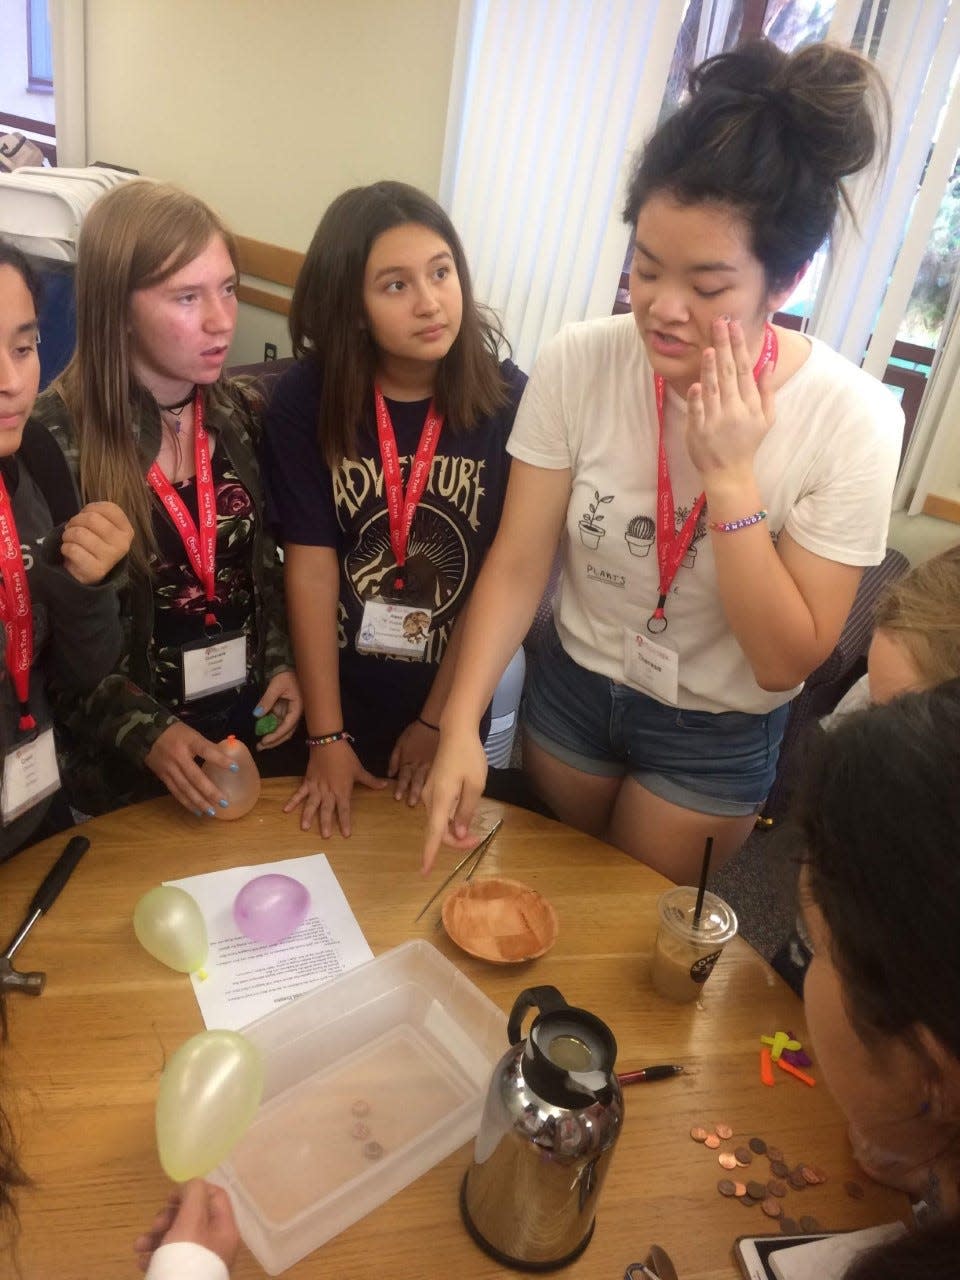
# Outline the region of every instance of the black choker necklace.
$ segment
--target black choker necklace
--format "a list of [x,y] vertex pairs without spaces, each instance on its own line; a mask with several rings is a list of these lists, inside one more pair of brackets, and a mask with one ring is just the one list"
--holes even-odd
[[185,408],[194,398],[196,391],[196,386],[194,385],[186,397],[179,402],[170,405],[158,404],[160,410],[173,413],[182,412]]

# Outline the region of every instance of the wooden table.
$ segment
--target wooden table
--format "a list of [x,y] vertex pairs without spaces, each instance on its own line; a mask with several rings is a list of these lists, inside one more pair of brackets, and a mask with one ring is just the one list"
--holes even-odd
[[[677,1080],[626,1088],[626,1121],[600,1202],[597,1231],[585,1255],[564,1273],[577,1280],[615,1279],[655,1241],[669,1249],[682,1280],[727,1280],[737,1274],[730,1250],[736,1236],[777,1231],[776,1222],[719,1195],[717,1154],[690,1140],[690,1125],[727,1121],[743,1139],[756,1135],[783,1149],[787,1161],[818,1164],[830,1175],[827,1184],[788,1193],[787,1213],[813,1215],[827,1228],[859,1227],[904,1216],[906,1198],[866,1182],[852,1164],[841,1116],[822,1085],[812,1089],[778,1071],[775,1089],[760,1086],[757,1037],[783,1027],[805,1038],[803,1006],[755,952],[739,940],[728,946],[706,987],[702,1007],[669,1005],[654,994],[648,981],[656,899],[668,882],[609,846],[523,810],[483,800],[479,825],[506,818],[482,868],[526,881],[552,899],[560,919],[559,939],[550,954],[525,966],[498,967],[470,959],[434,928],[432,911],[416,926],[414,916],[453,864],[446,855],[427,882],[417,872],[425,818],[383,793],[357,792],[352,838],[306,835],[279,807],[291,784],[272,780],[251,815],[232,823],[195,819],[168,798],[137,806],[84,825],[92,846],[48,916],[42,918],[15,957],[18,969],[45,969],[48,983],[42,997],[9,996],[10,1043],[0,1051],[23,1161],[38,1187],[20,1195],[23,1280],[129,1280],[136,1272],[130,1245],[169,1193],[154,1147],[154,1105],[164,1060],[203,1025],[190,983],[143,952],[132,932],[132,909],[141,894],[159,882],[211,870],[325,851],[375,955],[418,935],[432,941],[506,1012],[522,987],[551,982],[573,1004],[588,1008],[611,1025],[619,1043],[618,1069],[680,1061],[688,1072]],[[370,1276],[483,1278],[513,1274],[492,1262],[468,1238],[457,1213],[458,1187],[472,1150],[467,1145],[384,1205],[285,1273],[293,1280],[345,1280]],[[0,866],[0,936],[15,929],[36,887],[66,841],[58,836]],[[257,1261],[242,1247],[234,1280],[263,1276]],[[842,1184],[854,1176],[866,1187],[864,1200],[849,1199]],[[758,1158],[753,1173],[768,1177],[768,1161]]]

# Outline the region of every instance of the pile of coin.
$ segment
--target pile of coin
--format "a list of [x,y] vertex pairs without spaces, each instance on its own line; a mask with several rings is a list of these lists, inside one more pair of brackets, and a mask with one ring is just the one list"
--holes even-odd
[[[823,1230],[817,1219],[807,1214],[797,1220],[783,1212],[789,1188],[799,1192],[809,1186],[821,1185],[827,1181],[827,1174],[819,1167],[802,1162],[791,1166],[785,1159],[782,1151],[759,1137],[752,1137],[744,1144],[739,1144],[730,1149],[720,1149],[722,1144],[734,1138],[734,1130],[729,1124],[718,1123],[708,1126],[697,1124],[690,1129],[690,1137],[707,1148],[718,1151],[717,1159],[720,1167],[732,1175],[738,1170],[752,1166],[756,1157],[768,1160],[768,1177],[764,1178],[761,1170],[753,1170],[758,1176],[751,1178],[721,1177],[717,1183],[717,1190],[724,1197],[738,1200],[747,1208],[758,1205],[766,1216],[779,1222],[781,1230],[786,1234],[814,1234]],[[863,1187],[851,1179],[844,1184],[844,1189],[852,1198],[859,1199],[864,1195]]]
[[370,1138],[371,1130],[364,1117],[370,1116],[371,1108],[370,1102],[361,1098],[354,1101],[351,1107],[351,1112],[355,1119],[351,1127],[351,1137],[364,1143],[362,1150],[365,1157],[370,1160],[379,1160],[384,1153],[384,1148],[377,1140],[366,1141]]

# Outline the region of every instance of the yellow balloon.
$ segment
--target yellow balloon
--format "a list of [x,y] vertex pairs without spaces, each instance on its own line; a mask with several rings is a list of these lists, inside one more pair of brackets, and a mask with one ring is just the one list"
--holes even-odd
[[133,920],[135,933],[142,946],[155,958],[177,971],[190,973],[202,967],[208,955],[208,941],[205,921],[195,901],[190,894],[175,886],[158,886],[141,897],[135,908]]
[[182,1045],[171,1058],[161,1078],[156,1111],[156,1128],[159,1158],[164,1171],[176,1183],[207,1174],[225,1159],[252,1121],[260,1103],[263,1087],[263,1067],[260,1053],[243,1035],[225,1030],[201,1032]]

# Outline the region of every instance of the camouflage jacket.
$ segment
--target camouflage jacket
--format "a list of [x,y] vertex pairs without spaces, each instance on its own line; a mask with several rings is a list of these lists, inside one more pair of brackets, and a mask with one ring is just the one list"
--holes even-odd
[[[132,572],[120,598],[123,641],[120,657],[112,672],[86,697],[60,701],[55,713],[65,732],[64,782],[73,804],[89,813],[103,812],[155,792],[152,775],[143,768],[143,760],[160,734],[176,721],[176,716],[153,696],[155,681],[154,652],[154,600],[151,582],[145,575]],[[294,666],[286,630],[282,570],[275,543],[264,526],[264,494],[258,459],[260,423],[250,400],[238,384],[227,381],[206,390],[205,423],[253,499],[257,513],[253,570],[256,625],[256,652],[253,666],[262,687],[277,673]],[[37,401],[33,415],[57,440],[74,476],[78,480],[78,441],[75,423],[58,393],[48,389]],[[159,449],[162,425],[156,403],[144,394],[134,407],[139,455],[145,476]]]

